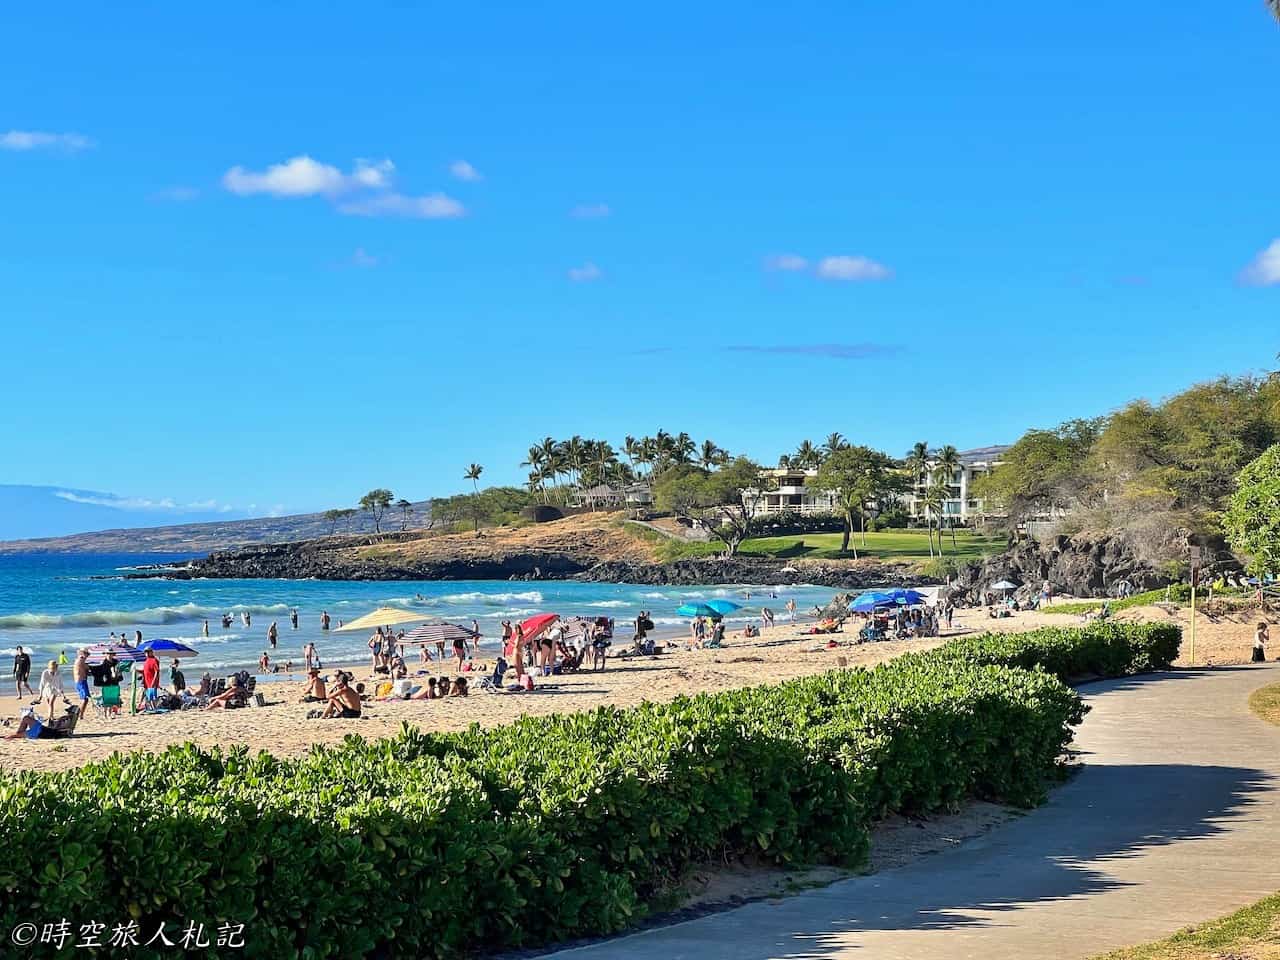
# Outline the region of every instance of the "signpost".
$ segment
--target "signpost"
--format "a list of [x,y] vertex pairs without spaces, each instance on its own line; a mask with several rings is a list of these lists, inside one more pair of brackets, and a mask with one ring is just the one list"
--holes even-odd
[[1201,559],[1201,550],[1199,546],[1191,545],[1189,549],[1191,589],[1190,636],[1189,665],[1194,665],[1195,655],[1196,620],[1196,594],[1198,583]]

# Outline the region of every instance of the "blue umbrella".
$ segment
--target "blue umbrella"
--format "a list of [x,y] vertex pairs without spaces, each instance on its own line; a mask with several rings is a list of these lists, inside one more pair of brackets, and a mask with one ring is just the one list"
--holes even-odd
[[888,592],[886,597],[893,603],[900,606],[906,606],[921,605],[927,603],[928,598],[917,591],[910,589],[903,589],[899,588]]
[[149,650],[154,652],[157,657],[165,657],[178,659],[195,657],[199,655],[197,650],[177,641],[160,638],[145,641],[138,649],[144,652]]
[[721,599],[708,600],[705,605],[722,615],[741,609],[741,605],[729,600]]
[[880,607],[891,605],[893,601],[885,591],[872,590],[863,592],[850,604],[850,609],[856,612],[870,612]]
[[694,603],[690,602],[682,605],[676,609],[676,613],[681,616],[688,617],[696,617],[701,616],[705,617],[718,618],[722,616],[720,612],[710,605],[706,603]]

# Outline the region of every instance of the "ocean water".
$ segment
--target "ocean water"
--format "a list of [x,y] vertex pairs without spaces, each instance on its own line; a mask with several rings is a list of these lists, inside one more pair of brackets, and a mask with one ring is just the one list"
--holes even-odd
[[[443,581],[358,582],[306,580],[127,580],[123,576],[139,565],[189,558],[124,555],[0,555],[0,666],[7,676],[7,660],[18,644],[32,652],[35,666],[65,650],[71,658],[77,646],[108,640],[111,633],[175,639],[200,650],[190,667],[215,670],[253,666],[267,646],[268,625],[277,622],[280,642],[272,660],[301,662],[304,643],[313,641],[325,663],[356,662],[367,657],[367,633],[325,633],[320,627],[321,612],[327,610],[335,627],[385,605],[420,613],[423,621],[446,620],[468,625],[475,618],[484,636],[480,650],[497,651],[501,620],[521,620],[540,612],[616,618],[618,640],[630,638],[632,622],[640,610],[648,610],[660,631],[676,631],[688,625],[674,610],[683,602],[720,597],[743,604],[743,609],[725,618],[732,629],[758,617],[760,606],[769,605],[781,618],[786,600],[793,597],[801,613],[828,601],[835,591],[824,587],[727,584],[714,586],[655,587],[647,585],[573,582]],[[222,629],[220,617],[228,611],[236,617],[230,629]],[[299,612],[299,629],[291,629],[289,610]],[[240,613],[249,612],[252,624],[245,628]],[[202,636],[203,620],[209,619],[209,637]]]

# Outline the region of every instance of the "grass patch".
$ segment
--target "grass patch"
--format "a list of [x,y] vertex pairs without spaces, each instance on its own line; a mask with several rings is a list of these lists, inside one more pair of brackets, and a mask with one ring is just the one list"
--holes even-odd
[[1280,683],[1275,683],[1260,688],[1252,693],[1249,698],[1248,704],[1251,711],[1262,720],[1275,725],[1280,725]]
[[[867,533],[864,545],[861,533],[851,537],[849,553],[841,553],[840,548],[842,537],[841,533],[816,533],[747,539],[739,549],[742,555],[786,559],[831,559],[852,557],[855,547],[858,556],[879,559],[927,560],[930,556],[928,537],[924,531],[893,530]],[[954,547],[949,533],[943,540],[943,556],[962,562],[976,559],[1003,549],[1004,539],[998,536],[985,536],[966,530],[956,530]],[[706,543],[687,543],[674,540],[667,540],[657,546],[663,560],[715,555],[723,552],[724,546],[717,541]]]
[[[1180,603],[1189,603],[1190,595],[1190,587],[1184,584],[1176,584],[1169,588],[1162,588],[1132,595],[1128,598],[1108,601],[1113,612],[1130,608],[1166,602]],[[1097,600],[1052,604],[1044,608],[1045,612],[1069,614],[1083,614],[1100,609],[1104,600]]]
[[1183,930],[1164,940],[1111,952],[1094,960],[1222,960],[1227,957],[1242,960],[1262,960],[1280,957],[1280,893],[1266,898],[1231,915]]

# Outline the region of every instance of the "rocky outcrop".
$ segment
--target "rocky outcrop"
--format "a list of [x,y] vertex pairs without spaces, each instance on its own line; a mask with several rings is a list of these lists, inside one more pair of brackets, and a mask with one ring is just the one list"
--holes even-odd
[[1121,581],[1127,581],[1138,591],[1153,589],[1166,585],[1172,579],[1141,555],[1129,541],[1120,536],[1074,537],[1059,536],[1042,542],[1024,541],[1012,547],[1004,553],[967,566],[958,575],[955,586],[963,592],[981,592],[995,582],[1006,580],[1019,585],[1027,594],[1038,592],[1047,579],[1056,593],[1083,597],[1111,595]]
[[801,583],[852,589],[937,582],[919,576],[902,567],[890,565],[852,565],[809,563],[793,566],[781,560],[735,557],[731,558],[696,558],[657,564],[641,564],[621,562],[604,562],[596,564],[575,578],[588,581],[634,583],[649,585],[692,585],[742,583],[779,585]]

